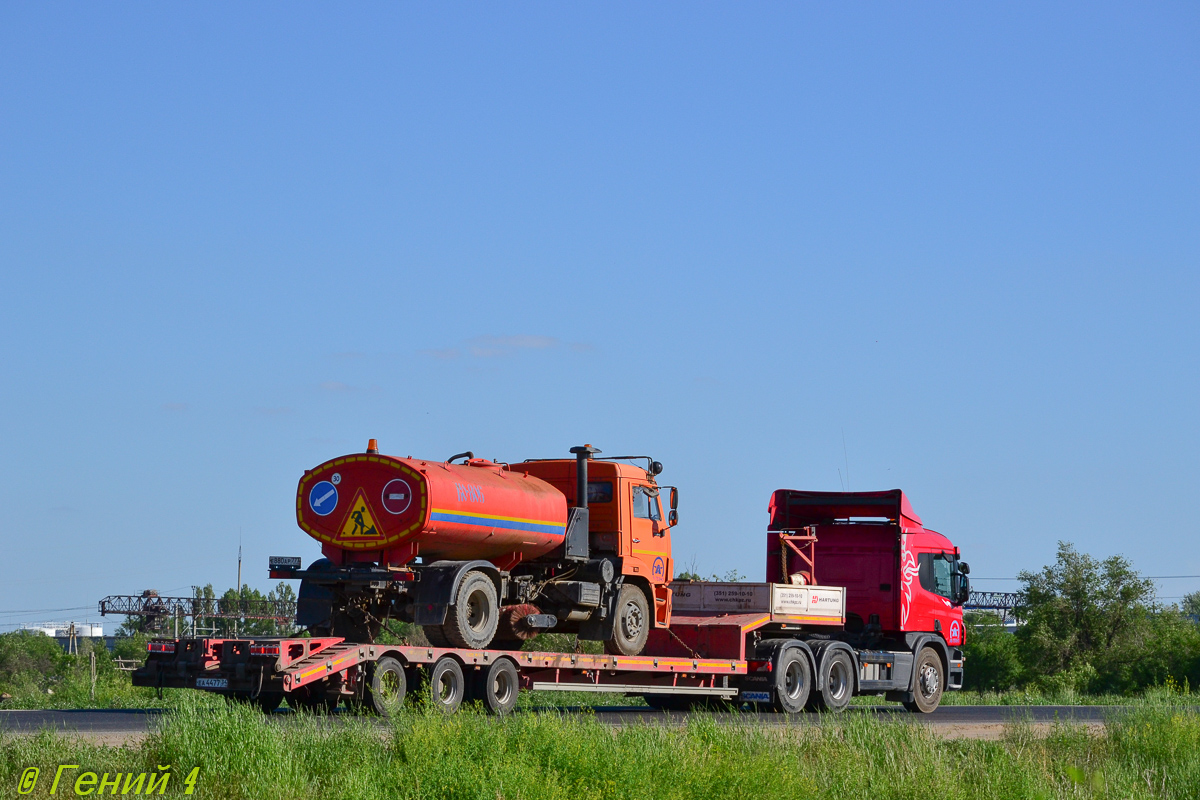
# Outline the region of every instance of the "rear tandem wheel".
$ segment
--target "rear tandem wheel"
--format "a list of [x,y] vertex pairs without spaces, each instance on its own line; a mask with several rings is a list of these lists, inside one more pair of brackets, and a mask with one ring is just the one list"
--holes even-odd
[[841,648],[823,653],[818,668],[821,678],[820,682],[821,688],[811,693],[808,705],[809,710],[838,713],[845,710],[849,705],[854,691],[854,672],[853,663],[848,653]]

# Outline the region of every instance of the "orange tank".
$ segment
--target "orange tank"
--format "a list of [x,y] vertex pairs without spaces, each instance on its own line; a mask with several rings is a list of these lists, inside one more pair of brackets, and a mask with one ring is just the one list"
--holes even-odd
[[297,520],[300,527],[321,543],[324,555],[337,563],[372,561],[400,567],[420,555],[424,561],[486,559],[504,568],[547,554],[563,544],[568,513],[566,496],[544,480],[508,469],[507,465],[471,458],[464,465],[367,453],[336,458],[306,472],[299,482],[297,494]]

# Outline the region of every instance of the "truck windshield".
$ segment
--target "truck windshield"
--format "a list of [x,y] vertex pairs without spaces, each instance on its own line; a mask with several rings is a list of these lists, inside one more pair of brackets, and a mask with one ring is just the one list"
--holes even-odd
[[943,554],[937,553],[920,553],[919,557],[918,570],[920,583],[923,588],[947,599],[951,599],[952,591],[952,561]]

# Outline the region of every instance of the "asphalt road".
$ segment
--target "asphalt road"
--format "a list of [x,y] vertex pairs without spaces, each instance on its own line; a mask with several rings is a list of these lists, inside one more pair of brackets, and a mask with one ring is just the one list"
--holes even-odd
[[[1014,721],[1025,720],[1038,725],[1063,721],[1079,724],[1102,725],[1108,716],[1123,713],[1121,706],[945,706],[928,715],[911,714],[897,707],[853,707],[846,713],[869,715],[901,723],[929,725],[947,734],[993,738],[1001,733],[1004,725]],[[87,738],[113,743],[141,738],[153,728],[169,718],[169,714],[155,710],[0,710],[0,731],[7,733],[34,733],[44,729],[82,735]],[[686,719],[687,713],[657,711],[645,708],[612,706],[594,708],[597,720],[612,725],[648,724],[682,724]],[[790,723],[819,724],[822,715],[804,714],[793,717],[779,714],[719,714],[714,715],[718,720],[776,726]],[[284,711],[271,715],[273,720],[285,725],[291,715]],[[564,708],[558,710],[570,712],[578,709]]]

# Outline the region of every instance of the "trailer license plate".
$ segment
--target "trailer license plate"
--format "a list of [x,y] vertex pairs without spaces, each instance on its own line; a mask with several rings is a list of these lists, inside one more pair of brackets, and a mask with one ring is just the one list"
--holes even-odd
[[770,696],[769,692],[751,691],[743,690],[740,694],[740,700],[748,702],[754,702],[765,703],[770,702]]
[[196,683],[196,688],[223,689],[228,688],[228,679],[224,678],[197,678]]

